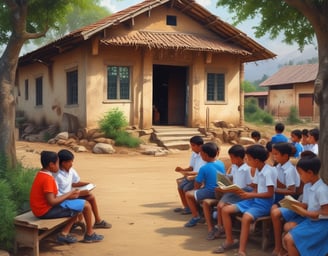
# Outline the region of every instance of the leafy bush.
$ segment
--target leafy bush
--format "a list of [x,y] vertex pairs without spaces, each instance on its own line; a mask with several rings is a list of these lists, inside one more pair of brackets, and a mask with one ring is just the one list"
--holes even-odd
[[105,136],[107,137],[115,140],[115,145],[120,146],[134,147],[138,147],[139,146],[141,142],[139,138],[133,137],[128,133],[125,130],[128,124],[123,112],[117,108],[114,109],[106,113],[104,117],[99,121],[99,126],[101,131],[104,132]]
[[273,115],[271,115],[265,111],[259,108],[258,105],[257,100],[254,98],[250,98],[245,101],[244,114],[245,112],[245,120],[248,122],[256,123],[273,124],[274,120],[272,116]]
[[298,109],[294,106],[293,105],[290,109],[290,111],[287,117],[287,120],[288,124],[298,124],[303,122],[299,119],[298,113]]
[[116,138],[115,139],[115,145],[120,146],[126,146],[132,148],[138,147],[139,146],[141,142],[139,138],[133,137],[129,134],[127,132],[123,131],[118,133]]
[[29,204],[29,196],[32,183],[35,176],[36,170],[31,169],[27,169],[19,165],[14,169],[1,168],[0,173],[0,217],[0,224],[2,232],[0,234],[0,248],[5,250],[9,250],[13,248],[14,236],[14,225],[13,221],[15,216],[30,209]]

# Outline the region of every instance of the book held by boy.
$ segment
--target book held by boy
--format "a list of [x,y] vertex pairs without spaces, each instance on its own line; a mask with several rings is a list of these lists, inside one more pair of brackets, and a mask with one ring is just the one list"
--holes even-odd
[[82,186],[78,187],[74,187],[79,190],[80,190],[80,196],[84,196],[88,195],[90,191],[94,189],[96,186],[95,184],[89,183],[89,184]]
[[219,185],[218,189],[224,191],[228,192],[231,191],[243,191],[242,188],[241,188],[237,185],[236,184],[226,185],[223,183],[219,181],[218,184]]
[[280,206],[286,208],[295,212],[300,215],[302,215],[302,213],[303,212],[299,211],[300,205],[301,202],[297,200],[291,196],[289,195],[285,195],[285,197],[281,200],[279,202]]
[[231,185],[233,184],[229,177],[226,175],[219,173],[217,174],[218,182],[220,182],[225,185]]

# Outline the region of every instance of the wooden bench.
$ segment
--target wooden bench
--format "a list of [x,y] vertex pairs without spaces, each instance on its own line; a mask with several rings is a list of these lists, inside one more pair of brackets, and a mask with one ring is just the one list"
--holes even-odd
[[23,214],[16,216],[14,220],[15,232],[15,237],[14,252],[16,256],[18,248],[24,246],[32,249],[33,253],[33,256],[39,256],[39,241],[47,236],[60,227],[64,226],[68,222],[71,217],[60,218],[52,219],[40,219],[34,216],[32,212],[30,211]]
[[[256,234],[256,229],[257,225],[260,225],[261,245],[262,250],[266,250],[270,244],[270,242],[272,239],[271,230],[272,232],[272,223],[271,216],[262,216],[264,217],[260,217],[253,222],[251,223],[250,230],[250,234]],[[242,218],[242,216],[241,215],[237,215],[235,219],[241,222]]]

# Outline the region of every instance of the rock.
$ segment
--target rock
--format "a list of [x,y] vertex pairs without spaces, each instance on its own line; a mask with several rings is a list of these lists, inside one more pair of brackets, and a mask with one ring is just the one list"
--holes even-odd
[[55,139],[60,140],[67,140],[69,137],[69,133],[67,132],[60,132],[62,133],[58,133],[55,138]]
[[72,148],[73,151],[76,152],[87,152],[88,151],[84,146],[78,145],[74,145]]
[[255,142],[252,138],[246,137],[240,137],[239,140],[239,144],[243,145],[247,145],[254,144]]
[[98,143],[93,147],[92,152],[96,154],[110,154],[115,153],[115,149],[112,147],[113,146],[108,144],[102,143]]
[[97,138],[93,140],[97,143],[104,143],[112,145],[114,145],[115,141],[111,139],[102,137],[99,138]]

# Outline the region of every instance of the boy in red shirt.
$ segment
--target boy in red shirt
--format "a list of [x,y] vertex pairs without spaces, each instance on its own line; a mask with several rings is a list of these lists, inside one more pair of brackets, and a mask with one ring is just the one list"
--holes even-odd
[[79,195],[79,190],[73,190],[60,196],[57,196],[58,192],[57,185],[51,173],[57,173],[59,169],[59,162],[57,153],[49,151],[41,151],[41,159],[42,169],[37,174],[32,185],[30,196],[30,203],[31,209],[34,215],[39,218],[44,219],[67,217],[72,217],[66,225],[58,235],[57,237],[57,241],[63,243],[73,243],[77,242],[77,239],[69,233],[77,217],[77,213],[82,211],[87,223],[87,229],[83,242],[95,242],[103,240],[103,235],[98,235],[93,231],[91,221],[91,205],[83,199],[77,199]]

